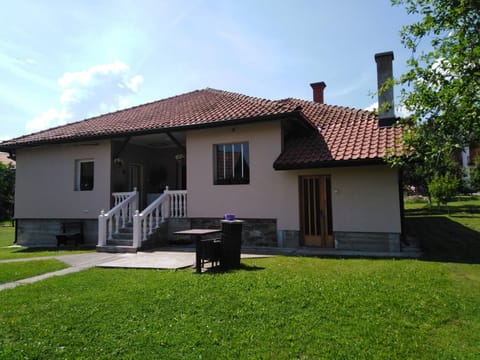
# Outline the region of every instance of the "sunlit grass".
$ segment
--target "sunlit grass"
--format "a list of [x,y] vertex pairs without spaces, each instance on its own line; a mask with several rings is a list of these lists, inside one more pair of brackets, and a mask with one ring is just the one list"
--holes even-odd
[[68,265],[62,262],[55,259],[47,259],[49,260],[44,260],[21,262],[4,263],[0,263],[0,284],[6,283],[39,275],[46,273],[55,271],[63,269],[68,267]]
[[453,359],[476,359],[480,354],[480,266],[416,261],[372,260],[340,260],[292,257],[242,260],[243,269],[225,273],[195,275],[192,270],[172,271],[94,269],[0,292],[0,358],[61,359],[65,358],[126,359],[233,359],[316,359],[320,358],[345,359]]

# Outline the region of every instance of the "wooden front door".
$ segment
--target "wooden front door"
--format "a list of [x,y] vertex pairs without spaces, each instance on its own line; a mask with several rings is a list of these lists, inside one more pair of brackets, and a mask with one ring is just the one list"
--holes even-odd
[[331,181],[330,176],[318,175],[313,176],[306,176],[300,177],[300,208],[301,230],[303,237],[303,242],[305,246],[312,246],[330,248],[334,248],[332,227],[331,208]]

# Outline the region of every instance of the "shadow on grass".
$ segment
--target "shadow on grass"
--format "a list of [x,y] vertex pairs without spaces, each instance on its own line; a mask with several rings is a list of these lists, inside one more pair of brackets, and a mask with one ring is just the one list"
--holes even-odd
[[219,266],[209,268],[203,272],[201,273],[204,274],[212,274],[227,273],[239,271],[258,271],[266,269],[263,267],[256,266],[252,266],[241,263],[239,267],[234,269],[224,269]]
[[480,264],[480,233],[450,219],[444,216],[417,216],[406,218],[406,229],[407,235],[414,236],[419,240],[424,253],[423,260]]
[[478,205],[463,205],[459,206],[448,206],[450,207],[442,206],[439,208],[436,206],[425,206],[421,208],[411,209],[406,210],[405,213],[408,216],[419,216],[444,215],[448,213],[451,215],[462,214],[478,214],[480,213]]

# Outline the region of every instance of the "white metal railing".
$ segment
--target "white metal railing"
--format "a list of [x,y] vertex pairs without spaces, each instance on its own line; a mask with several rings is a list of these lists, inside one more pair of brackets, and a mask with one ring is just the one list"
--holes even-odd
[[133,222],[135,212],[138,211],[138,193],[135,187],[133,192],[116,193],[112,194],[114,198],[114,207],[106,213],[102,210],[99,216],[98,233],[98,246],[105,246],[108,238],[108,240],[113,238],[113,234],[118,233],[121,228],[126,227],[127,224]]
[[137,210],[133,217],[133,247],[140,248],[143,241],[145,241],[168,217],[177,218],[181,218],[186,217],[186,211],[187,205],[186,200],[187,194],[187,190],[170,191],[167,186],[163,194],[152,202],[148,207],[144,209],[141,213]]

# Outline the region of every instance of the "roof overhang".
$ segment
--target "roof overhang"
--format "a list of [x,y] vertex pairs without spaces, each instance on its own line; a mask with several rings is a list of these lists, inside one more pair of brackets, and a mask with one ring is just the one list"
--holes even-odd
[[276,161],[273,165],[273,168],[278,171],[293,170],[303,170],[321,168],[344,167],[376,165],[386,164],[383,158],[371,158],[369,159],[359,159],[337,160],[333,160],[314,162],[310,163],[294,164],[277,164]]
[[293,111],[270,115],[240,118],[236,118],[202,123],[167,127],[161,127],[154,129],[140,129],[129,131],[121,131],[117,132],[113,131],[96,135],[90,134],[86,135],[58,137],[58,138],[43,139],[35,141],[21,141],[30,135],[25,136],[0,143],[0,151],[7,152],[12,152],[19,148],[47,145],[73,143],[104,140],[116,138],[140,136],[152,134],[178,132],[183,131],[213,128],[249,124],[260,122],[279,121],[284,121],[295,122],[298,126],[303,128],[308,131],[318,131],[314,124],[298,109]]

